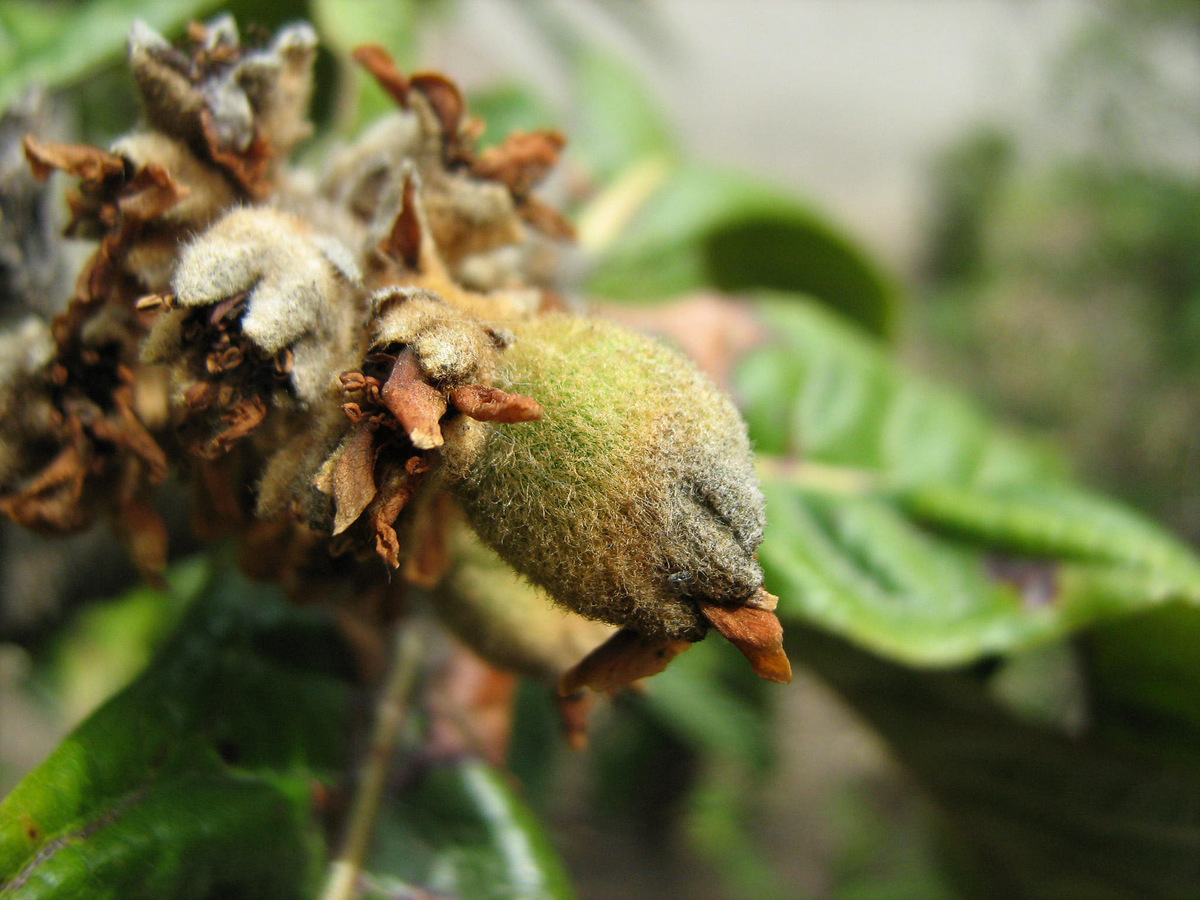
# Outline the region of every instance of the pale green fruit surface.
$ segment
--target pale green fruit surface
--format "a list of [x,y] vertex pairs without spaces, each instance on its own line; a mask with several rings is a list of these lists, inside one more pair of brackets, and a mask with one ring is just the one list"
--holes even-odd
[[694,604],[698,600],[734,606],[745,603],[763,583],[754,553],[764,532],[763,506],[744,424],[730,402],[682,355],[653,340],[606,321],[553,314],[517,325],[515,343],[503,356],[500,387],[536,398],[545,408],[540,422],[491,426],[479,459],[452,489],[461,498],[472,526],[507,562],[565,606],[589,617],[627,627],[649,637],[700,639],[708,626]]

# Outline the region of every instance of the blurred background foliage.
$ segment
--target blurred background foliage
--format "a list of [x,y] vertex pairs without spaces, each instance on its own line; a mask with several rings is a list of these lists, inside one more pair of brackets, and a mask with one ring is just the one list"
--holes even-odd
[[[952,140],[929,168],[927,227],[911,266],[884,265],[813,202],[752,171],[698,161],[645,87],[643,73],[560,4],[500,3],[545,49],[551,73],[538,83],[484,69],[468,82],[471,109],[488,121],[485,144],[523,127],[559,127],[572,150],[551,192],[579,224],[580,246],[562,261],[571,291],[636,309],[701,291],[740,297],[770,333],[738,358],[730,378],[759,452],[771,527],[761,555],[801,675],[787,690],[761,683],[718,641],[704,641],[648,686],[601,709],[587,753],[564,750],[548,692],[532,683],[520,689],[508,762],[514,781],[475,758],[421,765],[420,733],[406,733],[370,860],[369,896],[410,897],[414,886],[463,897],[570,897],[559,853],[581,898],[1127,898],[1200,896],[1200,564],[1193,549],[1200,540],[1200,172],[1159,160],[1154,143],[1197,140],[1197,94],[1157,78],[1161,42],[1200,37],[1200,6],[1180,0],[1106,2],[1061,52],[1052,111],[1085,149],[1045,161],[1003,122],[980,125]],[[292,610],[211,552],[177,563],[168,591],[134,588],[115,600],[95,600],[129,577],[101,537],[71,542],[58,560],[7,531],[0,622],[0,782],[11,824],[27,814],[105,846],[114,897],[145,864],[136,829],[184,809],[215,841],[180,826],[162,832],[178,861],[158,874],[157,896],[210,896],[216,859],[239,858],[239,890],[280,897],[311,891],[323,853],[312,785],[337,792],[346,758],[361,748],[363,713],[341,640],[317,612]],[[358,42],[384,43],[406,71],[436,59],[458,78],[444,44],[462,5],[449,0],[310,0],[305,10],[254,0],[6,1],[0,8],[0,106],[15,102],[32,82],[49,90],[57,135],[104,145],[136,120],[136,104],[121,62],[125,32],[134,16],[171,35],[220,9],[267,31],[303,13],[323,37],[309,160],[389,107],[381,92],[346,61]],[[35,840],[0,823],[0,896],[48,896],[87,872],[87,861],[61,853],[43,875],[8,881]],[[580,3],[644,47],[671,47],[671,35],[650,1]],[[127,780],[151,751],[170,759],[150,785]],[[63,776],[90,758],[103,789],[64,783]],[[32,774],[20,780],[68,730],[115,693]],[[913,366],[956,388],[953,394],[909,374]],[[1022,433],[999,430],[980,409]],[[237,855],[245,840],[264,852]]]

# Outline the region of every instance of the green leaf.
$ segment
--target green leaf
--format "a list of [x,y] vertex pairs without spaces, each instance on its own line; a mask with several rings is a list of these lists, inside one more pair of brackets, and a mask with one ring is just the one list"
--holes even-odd
[[479,117],[485,122],[485,129],[480,139],[481,148],[499,145],[509,134],[556,127],[555,114],[537,93],[519,84],[506,84],[470,94],[468,105],[471,114]]
[[690,164],[676,168],[661,187],[650,196],[613,243],[602,248],[587,286],[591,295],[620,301],[648,301],[703,289],[737,292],[765,289],[807,293],[850,318],[872,334],[887,335],[892,325],[895,288],[878,268],[827,219],[779,189],[752,178],[718,169]]
[[789,649],[841,693],[888,740],[898,760],[925,785],[946,816],[945,837],[954,853],[954,870],[962,897],[995,899],[1019,897],[1031,900],[1195,898],[1200,871],[1200,772],[1162,760],[1152,744],[1117,748],[1092,737],[1075,738],[1016,720],[995,704],[978,681],[958,673],[917,671],[885,661],[831,636],[798,625],[789,631]]
[[352,691],[350,658],[327,616],[293,608],[274,590],[251,584],[232,572],[222,570],[187,613],[178,631],[141,676],[92,715],[10,793],[0,808],[0,897],[130,897],[208,898],[217,894],[293,898],[315,883],[322,855],[312,791],[317,782],[335,780],[346,761]]
[[156,30],[167,33],[175,31],[194,18],[204,15],[220,5],[216,0],[106,0],[75,4],[39,2],[35,0],[6,0],[0,11],[0,109],[33,83],[55,88],[78,80],[91,70],[122,55],[131,22],[138,17]]
[[677,148],[665,118],[649,97],[645,81],[633,67],[623,61],[589,46],[580,46],[571,58],[575,85],[574,100],[579,116],[570,129],[572,145],[587,163],[595,179],[602,184],[610,182],[623,171],[647,158],[674,154]]
[[1200,765],[1200,610],[1180,604],[1170,605],[1093,629],[1084,636],[1082,644],[1088,677],[1089,721],[1093,730],[1114,744],[1133,747],[1152,745],[1164,756],[1196,766]]
[[353,50],[361,44],[369,43],[381,45],[390,52],[399,65],[411,65],[415,57],[419,11],[416,4],[407,0],[310,0],[310,13],[325,45],[338,56],[348,59]]
[[361,44],[375,44],[384,47],[403,71],[416,63],[420,21],[426,9],[412,0],[309,0],[309,14],[320,35],[323,47],[332,53],[337,73],[334,121],[341,130],[351,132],[395,110],[395,100],[379,87],[375,80],[353,62],[351,54]]
[[55,690],[68,722],[76,723],[137,676],[143,670],[162,641],[178,624],[181,614],[207,584],[211,577],[210,566],[202,556],[173,566],[169,573],[170,589],[165,592],[146,586],[135,589],[116,599],[90,604],[81,611],[58,641],[54,654],[53,678]]
[[400,889],[414,886],[443,895],[475,900],[567,900],[574,896],[562,865],[540,824],[517,796],[504,774],[475,759],[459,759],[420,764],[382,811],[368,865],[371,887],[367,897],[412,896]]
[[1200,604],[1200,562],[1188,548],[1126,509],[1070,485],[1043,451],[997,431],[964,402],[902,373],[881,349],[813,305],[791,298],[764,303],[762,311],[771,339],[742,364],[736,382],[755,444],[770,457],[763,469],[770,527],[759,555],[784,619],[812,622],[894,659],[920,665],[952,665],[1045,643],[1092,623],[1176,600]]
[[697,644],[674,661],[670,667],[653,681],[642,702],[655,717],[679,739],[711,756],[745,761],[761,772],[771,763],[769,692],[762,689],[767,686],[746,668],[743,660],[718,641],[706,641]]

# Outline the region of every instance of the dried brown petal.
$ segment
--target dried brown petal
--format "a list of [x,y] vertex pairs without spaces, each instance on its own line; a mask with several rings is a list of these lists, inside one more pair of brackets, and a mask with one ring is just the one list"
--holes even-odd
[[524,197],[543,180],[555,165],[566,142],[562,134],[556,131],[514,132],[499,146],[484,151],[472,165],[472,172],[477,176],[501,182],[517,197]]
[[167,565],[169,540],[165,524],[153,506],[139,498],[133,498],[123,506],[117,517],[117,525],[126,548],[143,578],[156,587],[166,587],[162,575]]
[[102,419],[92,424],[92,430],[96,437],[109,440],[118,446],[124,448],[143,461],[148,468],[151,481],[158,483],[164,481],[168,474],[168,463],[165,453],[138,417],[133,407],[134,393],[131,385],[124,385],[113,392],[113,399],[117,415],[116,419]]
[[508,393],[500,389],[476,384],[455,388],[449,392],[451,402],[463,413],[477,420],[507,423],[516,423],[534,421],[540,419],[543,413],[543,407],[535,399],[521,395]]
[[586,687],[601,693],[615,693],[636,681],[662,672],[675,657],[692,646],[689,641],[657,638],[647,638],[629,629],[622,629],[593,651],[563,676],[559,683],[558,690],[560,696],[569,697]]
[[44,142],[29,134],[24,141],[25,153],[35,176],[40,179],[47,178],[51,171],[58,169],[80,178],[87,183],[98,183],[111,176],[125,172],[125,161],[119,157],[91,146]]
[[73,442],[64,448],[37,476],[29,485],[19,492],[0,499],[0,510],[18,524],[35,531],[52,533],[74,531],[87,524],[91,517],[80,505],[89,468],[89,460],[80,446]]
[[597,699],[595,695],[580,691],[570,695],[558,697],[558,707],[561,729],[568,746],[575,751],[582,751],[586,749],[589,739],[589,722],[590,714],[596,703]]
[[400,514],[416,492],[419,480],[400,467],[391,467],[385,475],[377,496],[370,506],[369,518],[376,535],[376,552],[391,568],[398,568],[400,547],[398,537],[393,525]]
[[123,215],[138,222],[146,222],[161,217],[165,212],[190,193],[190,188],[174,180],[166,169],[155,163],[151,163],[138,170],[118,201],[118,207]]
[[265,418],[268,410],[265,402],[261,397],[252,396],[240,400],[230,406],[228,410],[222,414],[222,419],[225,423],[225,428],[206,442],[199,450],[201,455],[209,459],[215,458],[227,452],[233,444],[253,431]]
[[401,208],[387,237],[380,247],[385,254],[403,263],[406,268],[415,272],[422,271],[422,229],[416,202],[416,194],[414,180],[410,177],[405,179]]
[[411,76],[410,85],[412,89],[420,92],[428,101],[441,124],[443,137],[449,141],[457,137],[465,112],[465,102],[457,86],[447,78],[437,73],[421,73]]

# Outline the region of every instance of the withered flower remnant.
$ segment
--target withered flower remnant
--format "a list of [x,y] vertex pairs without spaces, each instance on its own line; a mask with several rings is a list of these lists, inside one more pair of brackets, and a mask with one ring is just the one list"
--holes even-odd
[[[150,499],[171,465],[196,491],[196,508],[252,548],[254,573],[335,596],[337,581],[386,600],[394,617],[408,583],[432,588],[439,613],[467,644],[499,666],[558,680],[565,696],[587,686],[610,692],[660,669],[713,627],[737,645],[762,677],[784,682],[791,676],[778,623],[755,556],[765,522],[745,428],[730,402],[680,354],[610,322],[564,312],[529,269],[532,247],[570,236],[569,224],[533,193],[557,161],[564,142],[556,132],[521,133],[480,154],[474,144],[480,130],[454,84],[438,74],[403,75],[379,48],[364,47],[355,55],[396,101],[397,110],[333,156],[317,177],[289,168],[288,153],[311,129],[305,117],[316,41],[308,25],[289,26],[264,49],[244,48],[231,18],[192,28],[179,49],[139,23],[130,35],[129,56],[145,114],[142,124],[107,150],[26,141],[27,156],[37,174],[60,168],[82,181],[72,202],[74,232],[100,241],[69,303],[50,328],[0,340],[1,508],[22,524],[59,532],[86,526],[101,509],[114,516],[148,574],[162,566],[166,550]],[[506,563],[528,581],[489,576]]]

